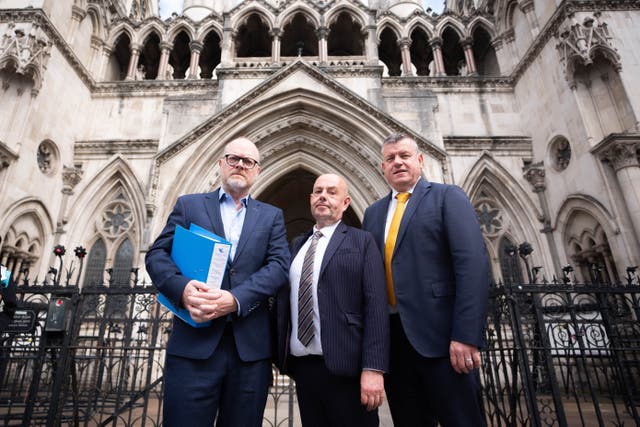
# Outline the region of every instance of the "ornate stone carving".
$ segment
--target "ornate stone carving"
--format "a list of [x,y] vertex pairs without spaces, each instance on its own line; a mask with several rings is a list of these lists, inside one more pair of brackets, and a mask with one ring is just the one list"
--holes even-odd
[[536,162],[528,165],[523,168],[523,173],[524,177],[531,185],[536,193],[544,191],[546,189],[545,178],[545,171],[543,162]]
[[98,226],[109,238],[116,238],[127,231],[132,227],[134,220],[132,210],[128,202],[124,196],[121,194],[107,205],[104,210],[101,217],[97,218]]
[[72,167],[64,166],[62,174],[63,184],[63,188],[62,190],[63,194],[72,194],[75,187],[80,181],[82,177],[83,173],[82,169],[78,167]]
[[20,23],[10,22],[0,44],[0,69],[7,69],[12,70],[16,73],[30,77],[34,83],[32,94],[36,96],[41,86],[44,73],[50,55],[50,51],[52,44],[49,39],[36,23]]
[[36,155],[38,166],[41,172],[46,175],[50,175],[55,171],[58,160],[58,151],[54,143],[48,140],[45,140],[39,144],[38,149]]
[[481,198],[474,205],[475,211],[483,233],[484,234],[489,237],[499,235],[506,227],[506,218],[502,211],[491,198]]
[[616,50],[612,44],[612,38],[610,34],[606,23],[600,20],[600,13],[597,12],[590,16],[585,17],[581,23],[577,21],[573,15],[568,16],[571,20],[571,24],[565,24],[560,30],[556,37],[559,41],[556,47],[560,54],[565,73],[566,79],[573,85],[573,77],[576,64],[587,65],[592,63],[595,53],[599,52],[605,55],[612,63],[616,69],[620,69],[620,57]]
[[640,164],[638,154],[640,151],[640,141],[636,140],[612,140],[599,154],[602,159],[607,162],[617,171],[627,167],[640,167]]
[[19,156],[10,149],[5,144],[0,141],[0,173],[4,169],[9,167],[11,163],[17,159]]

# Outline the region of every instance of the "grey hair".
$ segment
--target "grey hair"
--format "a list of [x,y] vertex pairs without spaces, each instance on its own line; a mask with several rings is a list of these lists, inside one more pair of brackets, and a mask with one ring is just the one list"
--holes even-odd
[[406,140],[410,141],[415,148],[417,153],[419,150],[417,143],[414,138],[408,135],[409,134],[399,133],[394,133],[385,138],[385,139],[382,144],[382,148],[383,147],[387,145],[394,144],[406,139]]

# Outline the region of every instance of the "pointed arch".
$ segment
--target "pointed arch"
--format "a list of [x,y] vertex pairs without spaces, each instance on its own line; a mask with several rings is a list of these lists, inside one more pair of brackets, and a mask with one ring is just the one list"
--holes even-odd
[[246,24],[249,18],[253,15],[257,15],[258,18],[266,25],[269,30],[273,30],[276,19],[274,14],[262,5],[258,4],[253,4],[241,13],[231,18],[231,24],[232,28],[237,31],[242,25]]
[[87,16],[92,20],[94,27],[94,31],[93,35],[101,39],[105,39],[107,36],[107,29],[106,29],[103,16],[104,16],[104,12],[100,6],[94,3],[90,3],[87,7]]
[[465,38],[466,33],[464,25],[452,17],[448,16],[441,21],[437,24],[434,30],[435,36],[442,38],[445,30],[449,28],[455,32],[458,36],[461,39]]
[[73,210],[74,215],[68,219],[68,238],[70,242],[83,242],[94,237],[94,223],[97,219],[98,212],[109,202],[109,198],[119,191],[123,192],[131,206],[134,226],[134,246],[139,247],[143,240],[143,232],[146,221],[146,211],[144,199],[145,189],[128,162],[124,157],[119,154],[112,157],[106,165],[91,178],[83,179],[87,184],[76,191],[78,195],[74,203],[85,208],[81,210]]
[[200,27],[199,27],[198,31],[196,35],[196,40],[203,42],[206,37],[213,31],[218,37],[221,41],[223,38],[223,29],[219,22],[214,21],[210,21]]
[[301,14],[312,24],[315,29],[319,28],[321,24],[321,18],[317,11],[310,7],[306,4],[302,4],[298,3],[298,4],[291,5],[280,14],[277,18],[277,24],[281,29],[285,27],[288,23],[290,23],[297,14]]
[[384,30],[388,29],[394,33],[399,41],[404,35],[402,26],[394,20],[387,16],[378,22],[376,32],[376,37],[379,44],[381,35]]
[[129,23],[125,22],[121,22],[116,25],[111,29],[110,28],[109,36],[106,43],[110,48],[114,48],[117,41],[122,34],[126,34],[132,44],[136,38],[136,34],[134,30]]
[[348,14],[354,22],[358,23],[363,29],[367,27],[367,18],[363,11],[357,8],[351,4],[339,4],[334,6],[325,14],[325,18],[326,26],[329,27],[333,24],[343,12]]
[[135,43],[142,45],[144,43],[148,36],[155,32],[158,37],[161,41],[165,39],[166,30],[156,21],[152,20],[153,21],[148,21],[138,30],[136,39]]
[[406,27],[406,36],[410,37],[413,32],[418,29],[423,30],[429,39],[434,38],[435,28],[427,22],[420,18],[416,17],[407,23]]
[[179,22],[170,28],[166,35],[166,41],[171,42],[169,43],[174,43],[176,36],[182,32],[183,32],[188,36],[190,40],[194,40],[197,32],[193,25],[183,20],[183,21]]
[[494,25],[486,17],[482,16],[477,16],[472,19],[467,26],[468,31],[467,34],[468,36],[472,36],[475,30],[479,27],[483,28],[490,36],[492,40],[497,36],[496,31]]
[[[496,238],[508,233],[518,243],[525,241],[531,242],[535,250],[532,256],[544,265],[549,266],[549,271],[553,271],[553,263],[550,258],[548,244],[539,231],[541,213],[528,195],[526,191],[507,169],[494,159],[490,153],[484,152],[472,167],[467,175],[460,184],[474,205],[484,199],[494,200],[498,206],[502,207],[507,216],[501,232],[494,234]],[[493,241],[492,246],[495,256],[499,255],[497,244]],[[494,263],[493,272],[499,271]]]

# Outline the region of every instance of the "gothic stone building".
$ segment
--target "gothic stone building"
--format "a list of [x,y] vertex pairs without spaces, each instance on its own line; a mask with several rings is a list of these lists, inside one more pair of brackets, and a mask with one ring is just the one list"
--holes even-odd
[[132,266],[142,265],[144,253],[163,226],[176,198],[183,193],[208,191],[219,184],[218,160],[227,141],[242,134],[254,140],[262,153],[262,174],[251,194],[284,209],[289,237],[311,225],[307,199],[314,177],[328,171],[346,176],[353,202],[345,220],[358,225],[366,206],[389,191],[380,171],[380,143],[389,133],[402,132],[414,136],[425,156],[423,175],[430,180],[457,184],[467,192],[479,215],[495,278],[524,280],[524,265],[505,255],[505,248],[527,241],[534,247],[529,266],[540,266],[548,277],[572,264],[578,279],[589,280],[595,270],[608,280],[624,279],[627,266],[640,265],[640,50],[640,0],[448,0],[442,15],[411,0],[185,0],[182,13],[160,20],[157,0],[0,0],[0,262],[9,266],[20,280],[46,277],[55,244],[89,249],[81,284],[103,281],[105,268],[125,283]]

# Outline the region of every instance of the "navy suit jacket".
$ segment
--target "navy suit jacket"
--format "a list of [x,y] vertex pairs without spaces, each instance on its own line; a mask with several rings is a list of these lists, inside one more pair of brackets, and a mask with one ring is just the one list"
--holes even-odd
[[[250,198],[247,205],[247,211],[234,259],[229,262],[223,281],[222,288],[230,291],[240,304],[240,312],[214,320],[210,327],[194,328],[175,317],[173,323],[173,328],[167,347],[167,354],[196,359],[205,359],[213,354],[222,335],[226,322],[230,320],[239,356],[244,361],[262,360],[272,356],[272,344],[267,300],[287,281],[290,256],[287,243],[282,210]],[[210,193],[186,195],[179,197],[165,227],[146,255],[146,268],[156,288],[177,305],[181,305],[182,292],[190,279],[182,275],[170,257],[175,227],[180,225],[188,229],[191,222],[224,237],[224,227],[221,219],[218,190]]]
[[[482,235],[475,212],[464,192],[457,186],[433,183],[420,179],[408,203],[401,222],[392,259],[392,269],[398,312],[405,332],[412,346],[424,357],[445,357],[449,355],[449,346],[451,340],[481,347],[488,299],[489,275],[488,259]],[[371,204],[366,211],[363,222],[363,229],[372,232],[379,247],[384,252],[384,231],[391,194]]]
[[[348,226],[341,222],[333,233],[323,257],[319,277],[317,290],[323,355],[328,370],[336,375],[351,377],[359,376],[364,368],[382,371],[387,371],[389,362],[389,330],[388,307],[382,257],[370,233]],[[291,329],[290,286],[288,283],[279,291],[277,300],[278,326],[278,357],[277,364],[281,372],[288,373],[287,360],[289,356],[289,348]],[[293,242],[292,260],[311,234],[311,231]]]

